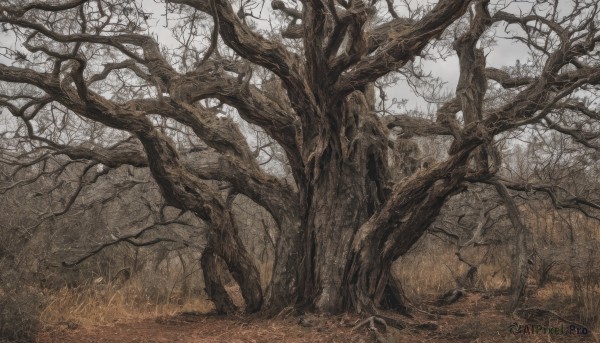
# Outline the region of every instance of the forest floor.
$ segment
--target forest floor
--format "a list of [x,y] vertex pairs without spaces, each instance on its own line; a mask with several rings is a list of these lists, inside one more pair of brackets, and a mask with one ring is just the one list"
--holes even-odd
[[[362,319],[357,316],[281,316],[274,318],[244,315],[227,316],[193,313],[182,313],[178,315],[122,322],[100,326],[80,326],[64,323],[47,327],[38,336],[38,343],[62,342],[67,343],[118,343],[137,342],[141,343],[198,342],[286,342],[297,343],[328,342],[359,343],[376,342],[375,333],[366,326],[354,328]],[[529,327],[525,319],[506,315],[502,311],[508,300],[508,296],[470,293],[456,303],[441,307],[423,304],[420,309],[413,309],[414,318],[411,319],[390,313],[384,314],[407,324],[407,328],[401,330],[389,329],[386,336],[383,326],[378,326],[378,331],[384,334],[389,343],[396,342],[573,342],[578,341],[599,342],[600,336],[593,332],[586,335],[567,334],[570,325],[555,318],[530,318]],[[561,315],[567,318],[576,318],[570,315],[577,309],[565,300],[561,301],[554,299],[551,307],[559,308]],[[527,307],[549,307],[547,298],[528,299]],[[510,330],[514,323],[522,325],[520,334]]]

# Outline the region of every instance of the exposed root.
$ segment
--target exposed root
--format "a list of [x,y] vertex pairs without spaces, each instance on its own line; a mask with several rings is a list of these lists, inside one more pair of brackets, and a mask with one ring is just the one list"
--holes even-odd
[[293,315],[296,310],[296,308],[292,306],[290,306],[283,308],[279,313],[274,316],[274,318],[280,319],[278,318],[286,318],[290,316],[291,315]]
[[[352,330],[358,329],[368,324],[369,326],[369,330],[373,332],[378,342],[383,343],[390,343],[395,341],[390,340],[390,330],[385,320],[378,317],[372,316],[356,324]],[[375,324],[376,322],[384,326],[386,332],[383,334],[380,333]]]
[[[437,330],[438,326],[434,323],[417,323],[409,324],[401,322],[393,318],[384,316],[371,316],[357,323],[351,330],[355,330],[368,325],[369,330],[374,333],[375,337],[379,343],[395,343],[400,341],[401,330],[408,328],[414,330]],[[378,325],[382,326],[384,330],[380,331],[377,326]]]
[[461,299],[465,294],[464,290],[460,289],[454,289],[456,290],[451,290],[445,293],[441,296],[440,296],[436,302],[436,305],[439,306],[449,305],[454,303]]
[[373,316],[370,317],[360,322],[356,325],[354,326],[352,330],[355,330],[367,324],[369,324],[369,329],[372,330],[377,330],[375,325],[375,321],[381,324],[385,327],[386,331],[388,328],[387,324],[385,320],[381,318]]

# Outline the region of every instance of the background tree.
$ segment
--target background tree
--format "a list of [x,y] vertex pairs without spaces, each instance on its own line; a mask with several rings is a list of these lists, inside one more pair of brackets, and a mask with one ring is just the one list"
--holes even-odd
[[[11,153],[6,160],[22,169],[44,168],[49,158],[66,155],[72,163],[81,162],[80,179],[64,208],[47,212],[50,219],[69,209],[86,185],[120,167],[148,168],[166,205],[196,216],[206,224],[207,247],[202,258],[205,276],[219,276],[225,267],[239,285],[248,311],[276,310],[292,304],[322,312],[357,311],[375,312],[382,303],[402,303],[402,296],[391,275],[392,263],[405,254],[423,236],[451,197],[466,190],[470,184],[492,184],[501,196],[516,232],[526,232],[510,192],[534,190],[549,193],[553,202],[587,212],[600,208],[594,202],[560,193],[555,185],[521,184],[505,178],[499,141],[510,140],[521,130],[552,130],[590,149],[597,149],[597,93],[600,77],[597,53],[598,9],[595,1],[576,1],[566,9],[553,1],[522,4],[439,0],[435,5],[401,10],[390,1],[326,0],[273,1],[271,5],[281,36],[263,33],[258,23],[272,13],[250,0],[236,7],[227,0],[170,0],[163,7],[175,41],[164,47],[149,29],[152,13],[148,3],[78,0],[54,4],[12,0],[0,7],[0,22],[11,35],[2,48],[8,62],[0,65],[1,106],[18,119],[17,129],[11,129],[25,152]],[[248,228],[234,220],[232,205],[239,193],[270,213],[277,227],[272,274],[268,287],[263,291],[259,270],[242,238]],[[457,56],[459,77],[454,95],[436,96],[435,79],[423,75],[419,62],[448,54]],[[386,84],[405,81],[427,100],[440,102],[429,115],[413,110],[393,114],[386,102]],[[486,66],[486,50],[491,48],[502,30],[529,50],[528,63],[502,69]],[[219,309],[232,308],[221,277],[214,277],[207,290]],[[526,272],[526,259],[519,258],[512,280],[522,279]],[[424,142],[435,145],[435,159],[418,155]],[[251,139],[238,123],[251,124],[264,139]],[[516,304],[523,294],[523,282],[514,283]],[[528,246],[519,238],[517,256],[524,257]],[[274,155],[279,164],[262,165]]]

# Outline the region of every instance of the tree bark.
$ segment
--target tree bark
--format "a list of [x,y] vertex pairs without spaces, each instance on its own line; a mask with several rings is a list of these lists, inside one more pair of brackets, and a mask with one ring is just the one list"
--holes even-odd
[[498,193],[503,201],[510,220],[516,232],[515,239],[515,251],[513,257],[511,279],[511,285],[512,297],[506,309],[507,314],[515,311],[519,305],[523,303],[525,295],[529,268],[528,261],[528,250],[527,239],[528,231],[519,214],[518,208],[514,200],[510,195],[505,185],[499,182],[495,182],[494,185]]
[[306,282],[303,296],[317,311],[329,313],[337,313],[346,307],[341,291],[343,286],[344,274],[353,235],[367,218],[368,213],[365,192],[364,181],[351,167],[339,172],[335,167],[319,180],[315,186],[305,231],[305,264]]
[[344,292],[347,300],[347,306],[358,311],[375,312],[381,301],[388,283],[392,263],[408,251],[418,240],[438,215],[447,198],[462,190],[461,182],[466,172],[464,167],[472,150],[476,148],[476,144],[451,157],[445,162],[434,166],[407,179],[397,187],[378,213],[363,224],[353,239],[351,256],[348,261]]
[[239,286],[246,305],[246,312],[256,312],[261,309],[263,301],[263,294],[260,282],[260,275],[252,259],[242,243],[238,235],[228,231],[223,231],[217,238],[217,233],[209,232],[209,242],[214,240],[215,244],[211,246],[215,254],[224,260],[230,273]]
[[210,300],[214,303],[216,312],[219,314],[227,314],[237,312],[237,307],[232,300],[226,290],[223,284],[223,275],[225,271],[223,265],[217,255],[215,255],[211,248],[207,247],[204,251],[201,258],[201,263],[204,279],[206,292]]
[[305,127],[304,136],[304,155],[307,183],[303,193],[305,197],[302,203],[303,222],[304,276],[301,287],[300,303],[319,312],[336,313],[350,308],[343,293],[345,274],[353,237],[365,221],[382,205],[389,194],[390,175],[387,162],[387,130],[372,112],[374,97],[372,86],[362,91],[356,91],[346,99],[322,110],[329,115],[325,118],[319,118],[320,125],[311,124]]
[[275,259],[270,282],[266,290],[264,310],[272,314],[275,314],[287,307],[297,305],[299,285],[303,277],[302,260],[303,256],[302,251],[302,233],[300,223],[300,219],[292,215],[285,217],[280,226],[280,233],[276,244]]

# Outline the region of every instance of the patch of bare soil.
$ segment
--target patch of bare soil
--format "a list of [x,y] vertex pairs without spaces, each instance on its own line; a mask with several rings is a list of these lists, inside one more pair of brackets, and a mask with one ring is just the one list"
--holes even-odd
[[[155,343],[184,342],[188,343],[237,342],[280,342],[303,343],[323,342],[364,343],[377,342],[376,335],[367,324],[359,328],[354,328],[362,319],[358,317],[344,316],[333,316],[323,317],[315,316],[276,318],[269,319],[256,316],[219,316],[188,313],[170,317],[162,317],[152,320],[118,323],[110,326],[78,327],[63,325],[52,327],[40,333],[37,342],[42,343],[58,342],[71,343],[107,343],[142,342]],[[569,324],[552,317],[526,319],[516,316],[507,316],[501,312],[507,301],[506,297],[477,294],[469,294],[460,301],[452,305],[443,307],[427,306],[413,311],[414,318],[410,319],[391,313],[384,313],[389,318],[393,318],[405,324],[405,328],[400,330],[388,326],[387,332],[382,325],[375,323],[380,339],[385,339],[386,343],[405,342],[577,342],[598,342],[597,336],[593,332],[586,335],[569,334]]]

